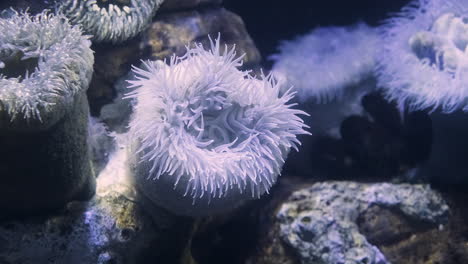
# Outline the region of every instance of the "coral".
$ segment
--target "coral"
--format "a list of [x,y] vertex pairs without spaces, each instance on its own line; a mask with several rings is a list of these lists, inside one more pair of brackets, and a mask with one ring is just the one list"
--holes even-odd
[[29,120],[40,120],[44,122],[58,119],[63,113],[66,104],[78,93],[86,90],[91,78],[94,59],[92,51],[90,47],[91,43],[86,36],[83,36],[79,27],[71,26],[63,15],[52,15],[45,11],[34,16],[23,13],[14,12],[9,18],[0,18],[0,72],[0,112],[7,112],[10,121],[20,117]]
[[58,2],[56,10],[66,15],[72,23],[80,24],[86,33],[93,35],[93,40],[99,42],[110,42],[114,43],[121,42],[133,37],[143,30],[146,25],[150,22],[154,14],[160,5],[165,0],[115,0],[111,1],[97,0],[63,0]]
[[412,110],[417,109],[436,108],[440,107],[444,112],[450,112],[459,109],[466,108],[466,99],[468,95],[467,81],[468,61],[467,49],[468,39],[468,25],[466,21],[466,14],[468,10],[468,2],[453,0],[420,0],[414,2],[402,9],[401,13],[394,17],[387,20],[381,29],[383,40],[383,47],[379,59],[380,64],[378,68],[379,84],[386,89],[387,96],[391,99],[397,100],[401,107],[407,106]]
[[[136,99],[133,118],[130,123],[131,138],[138,139],[138,147],[136,152],[139,157],[137,168],[143,170],[138,173],[144,180],[142,184],[147,193],[158,194],[150,189],[165,182],[171,182],[167,189],[176,189],[178,199],[187,196],[191,197],[190,204],[200,199],[205,199],[209,202],[238,194],[243,196],[258,197],[272,186],[280,172],[285,159],[291,147],[297,149],[296,145],[301,144],[296,138],[296,134],[307,134],[302,120],[298,115],[306,113],[292,108],[293,104],[286,104],[294,97],[290,90],[282,94],[279,86],[272,76],[261,76],[259,80],[236,68],[241,66],[242,57],[237,57],[234,48],[221,50],[219,38],[211,43],[211,51],[204,50],[201,44],[196,44],[194,48],[188,48],[187,53],[181,57],[173,56],[168,65],[160,61],[149,61],[144,63],[144,69],[134,68],[137,79],[130,82],[135,91],[130,93],[128,97]],[[159,180],[154,182],[146,179]]]
[[299,100],[303,102],[310,99],[320,102],[327,101],[336,97],[340,97],[346,93],[344,88],[358,84],[371,76],[374,67],[378,41],[378,36],[376,30],[364,24],[360,23],[351,27],[325,27],[315,29],[306,35],[299,37],[294,40],[282,42],[279,46],[279,53],[270,57],[275,61],[273,71],[279,78],[286,79],[298,93]]

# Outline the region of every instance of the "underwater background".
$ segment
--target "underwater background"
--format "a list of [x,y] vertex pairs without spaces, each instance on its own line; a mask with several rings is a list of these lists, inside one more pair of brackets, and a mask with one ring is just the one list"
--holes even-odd
[[407,264],[468,264],[468,212],[466,203],[468,182],[468,77],[468,0],[321,1],[231,0],[5,0],[0,1],[0,264],[76,263],[259,264]]

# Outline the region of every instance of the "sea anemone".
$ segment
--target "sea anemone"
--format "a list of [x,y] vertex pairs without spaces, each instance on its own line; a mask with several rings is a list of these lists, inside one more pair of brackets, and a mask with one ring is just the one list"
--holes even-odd
[[279,46],[279,53],[271,56],[274,61],[273,71],[278,78],[287,80],[294,88],[298,95],[298,99],[302,102],[310,100],[321,102],[327,102],[335,98],[339,98],[347,93],[346,88],[357,85],[372,76],[374,67],[378,41],[378,36],[376,30],[362,23],[349,27],[324,27],[315,29],[309,33],[294,40],[282,42]]
[[388,98],[398,101],[401,107],[406,106],[411,110],[431,108],[440,108],[445,112],[449,112],[466,107],[466,101],[468,94],[468,25],[467,21],[468,7],[468,1],[448,0],[417,0],[402,9],[401,13],[387,20],[382,27],[383,48],[380,52],[378,75],[379,84],[384,88]]
[[72,0],[60,0],[57,5],[56,10],[66,15],[72,23],[81,25],[86,33],[93,35],[93,40],[97,42],[110,42],[115,43],[124,41],[135,36],[144,29],[144,28],[151,20],[155,12],[164,0]]
[[0,71],[0,113],[6,113],[9,118],[4,117],[6,123],[25,120],[46,126],[54,123],[65,114],[66,107],[77,93],[86,91],[92,76],[92,67],[94,60],[93,53],[90,47],[91,43],[86,36],[83,36],[79,28],[70,25],[65,17],[60,15],[56,16],[45,12],[32,16],[25,13],[14,12],[10,18],[0,18]]
[[87,37],[82,35],[79,27],[71,26],[65,16],[49,14],[45,11],[34,16],[13,11],[8,18],[0,18],[0,85],[0,212],[0,219],[18,214],[43,213],[47,209],[56,209],[75,199],[87,199],[94,193],[94,177],[90,162],[87,133],[87,127],[89,111],[86,93],[92,74],[94,57],[90,47],[91,43]]
[[236,57],[235,48],[228,49],[226,45],[223,52],[220,46],[219,36],[214,42],[210,38],[211,50],[204,50],[202,44],[197,44],[192,48],[187,48],[187,53],[181,57],[173,56],[168,65],[160,61],[146,61],[143,69],[134,68],[137,79],[130,82],[132,88],[137,88],[128,96],[135,99],[134,116],[130,123],[130,137],[135,139],[137,162],[135,166],[137,182],[145,195],[158,204],[180,214],[194,215],[207,214],[224,210],[246,199],[257,198],[268,190],[275,183],[291,147],[297,149],[297,134],[309,134],[304,130],[306,126],[298,115],[306,113],[292,108],[293,104],[287,104],[293,97],[291,90],[282,93],[278,84],[271,75],[261,75],[259,79],[250,76],[249,72],[237,70],[242,64],[242,57]]

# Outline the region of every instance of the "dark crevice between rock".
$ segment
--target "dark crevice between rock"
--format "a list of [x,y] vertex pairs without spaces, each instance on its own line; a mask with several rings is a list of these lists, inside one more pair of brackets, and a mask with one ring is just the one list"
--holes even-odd
[[[222,258],[222,264],[236,264],[253,263],[259,263],[260,260],[256,260],[255,257],[261,255],[261,251],[272,245],[270,239],[276,239],[271,236],[274,229],[280,226],[275,226],[276,220],[275,215],[277,209],[281,204],[298,186],[286,181],[282,184],[278,183],[271,189],[269,195],[264,195],[261,199],[252,201],[228,214],[204,219],[200,224],[194,236],[191,249],[192,255],[197,263],[208,264],[218,264]],[[294,253],[286,246],[280,250],[287,252],[289,257],[295,259]],[[269,263],[267,259],[261,263]]]
[[87,95],[89,99],[90,109],[90,115],[96,117],[100,115],[101,108],[105,105],[113,102],[117,95],[114,86],[117,80],[127,74],[131,69],[132,65],[139,65],[141,60],[147,59],[146,55],[140,53],[139,44],[141,40],[140,35],[134,38],[121,44],[93,43],[92,48],[95,52],[95,59],[93,76],[91,82],[87,91]]
[[415,220],[404,214],[399,210],[395,208],[378,206],[379,205],[372,205],[367,211],[360,215],[357,221],[360,231],[367,239],[370,243],[379,246],[389,246],[391,245],[407,239],[414,234],[421,233],[434,228],[434,224],[423,222],[419,220]]

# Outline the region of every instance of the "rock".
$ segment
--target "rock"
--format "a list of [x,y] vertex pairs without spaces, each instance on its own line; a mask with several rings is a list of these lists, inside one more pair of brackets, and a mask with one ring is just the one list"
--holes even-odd
[[[442,226],[448,222],[448,206],[439,194],[433,191],[426,185],[392,184],[362,184],[351,182],[325,182],[315,184],[311,187],[294,192],[281,207],[276,217],[279,223],[279,235],[285,243],[289,245],[299,258],[301,263],[390,263],[379,248],[369,242],[382,243],[387,243],[409,237],[424,226],[433,227]],[[405,219],[389,225],[389,219],[372,220],[375,215],[373,211],[385,216]],[[374,233],[367,238],[364,234]],[[358,222],[367,222],[364,224],[358,225]],[[383,208],[384,212],[375,208]],[[382,225],[387,228],[381,230]]]
[[237,15],[223,8],[212,8],[207,9],[165,14],[156,17],[152,24],[142,34],[142,40],[141,47],[145,53],[149,52],[151,60],[161,60],[168,59],[174,53],[181,57],[186,51],[185,46],[192,42],[201,42],[205,48],[209,48],[209,43],[208,34],[214,39],[220,32],[221,38],[221,44],[236,45],[237,55],[246,54],[244,58],[244,67],[250,69],[258,67],[261,59],[260,54],[253,41],[248,34],[241,18]]
[[141,37],[128,41],[123,45],[94,44],[94,48],[96,52],[93,78],[87,93],[90,103],[91,112],[93,116],[99,116],[102,106],[111,103],[117,103],[109,109],[103,110],[107,116],[103,119],[110,121],[105,121],[108,126],[119,125],[127,121],[125,116],[121,121],[119,116],[110,116],[116,113],[113,109],[123,110],[124,115],[129,114],[128,102],[119,102],[125,93],[128,93],[126,79],[122,79],[131,69],[131,65],[139,65],[141,60],[169,60],[174,52],[181,57],[186,51],[186,45],[192,42],[202,42],[205,47],[209,47],[208,33],[213,38],[217,37],[220,31],[222,44],[236,45],[236,49],[239,56],[245,53],[244,62],[244,69],[258,69],[261,58],[258,50],[248,34],[241,18],[233,13],[221,8],[208,8],[201,10],[165,13],[155,17],[153,23],[142,33]]
[[116,95],[112,103],[104,105],[101,109],[99,117],[107,126],[112,131],[119,133],[123,133],[128,131],[128,126],[131,115],[133,111],[132,106],[132,100],[124,98],[127,93],[131,92],[131,89],[128,89],[128,85],[127,80],[132,80],[134,77],[133,73],[130,72],[117,80],[114,86],[114,90]]
[[93,116],[98,116],[101,108],[104,105],[112,102],[117,97],[114,87],[117,81],[127,74],[130,70],[132,64],[138,64],[144,57],[139,48],[140,39],[136,38],[126,42],[125,45],[95,44],[93,48],[95,51],[95,60],[93,76],[90,86],[87,93],[90,103],[90,109]]
[[66,209],[53,215],[42,216],[18,221],[0,222],[0,263],[5,264],[21,263],[25,264],[58,263],[113,263],[117,264],[126,263],[178,263],[184,253],[192,221],[184,218],[178,218],[163,210],[152,210],[153,215],[147,214],[142,206],[142,202],[136,192],[130,179],[126,178],[125,167],[125,149],[113,153],[114,159],[106,166],[97,179],[97,195],[88,202],[75,202],[69,203]]
[[88,144],[90,145],[92,156],[93,165],[95,173],[98,174],[102,170],[109,160],[109,155],[113,152],[115,148],[114,139],[108,129],[106,125],[96,118],[90,117],[88,125]]
[[222,2],[222,0],[165,0],[158,11],[159,12],[178,10],[192,8],[209,5],[220,5]]

